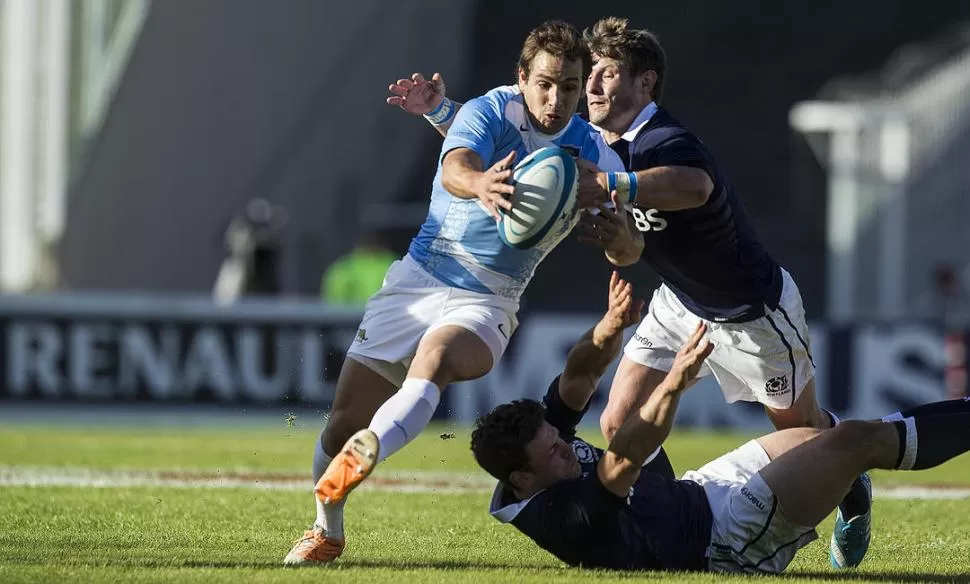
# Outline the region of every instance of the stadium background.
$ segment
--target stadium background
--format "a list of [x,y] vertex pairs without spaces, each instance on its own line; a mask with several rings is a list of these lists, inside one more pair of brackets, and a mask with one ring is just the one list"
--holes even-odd
[[[319,303],[320,275],[366,233],[381,229],[399,254],[423,218],[440,139],[426,124],[383,104],[388,82],[416,71],[444,73],[450,96],[462,100],[513,79],[515,57],[528,30],[546,18],[564,18],[582,27],[610,12],[658,33],[671,64],[663,102],[705,140],[735,182],[768,249],[797,277],[811,322],[821,400],[843,414],[868,416],[966,391],[962,290],[944,298],[937,277],[946,268],[964,283],[970,273],[969,194],[970,116],[970,8],[958,2],[721,2],[544,4],[499,1],[350,2],[226,0],[83,0],[2,0],[0,16],[0,266],[1,400],[34,404],[99,403],[219,402],[226,408],[326,409],[342,354],[356,328],[357,313]],[[465,421],[492,404],[543,391],[572,343],[602,309],[608,268],[597,253],[569,240],[544,262],[523,301],[523,324],[506,360],[489,377],[450,391],[439,415]],[[684,425],[760,427],[765,416],[742,406],[727,408],[710,383],[689,393],[678,421]],[[260,233],[258,249],[227,254],[225,236],[255,198],[272,202],[279,218]],[[259,299],[212,300],[215,282],[233,258]],[[648,269],[625,270],[645,295],[657,284]]]

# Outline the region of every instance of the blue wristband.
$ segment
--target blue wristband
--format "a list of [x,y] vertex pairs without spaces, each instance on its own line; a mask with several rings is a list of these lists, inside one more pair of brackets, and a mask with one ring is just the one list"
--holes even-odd
[[628,203],[632,204],[636,202],[638,191],[638,180],[637,176],[635,172],[628,173],[630,186],[629,189],[629,198]]
[[607,172],[607,184],[608,182],[607,189],[608,193],[612,193],[616,188],[617,176],[616,178],[617,172]]

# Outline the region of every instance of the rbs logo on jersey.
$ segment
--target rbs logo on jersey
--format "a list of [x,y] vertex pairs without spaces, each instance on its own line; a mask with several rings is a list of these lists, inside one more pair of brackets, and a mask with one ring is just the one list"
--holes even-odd
[[658,216],[659,211],[656,209],[649,209],[644,211],[637,207],[633,207],[631,211],[637,229],[641,232],[658,231],[662,231],[666,229],[668,225],[667,220]]

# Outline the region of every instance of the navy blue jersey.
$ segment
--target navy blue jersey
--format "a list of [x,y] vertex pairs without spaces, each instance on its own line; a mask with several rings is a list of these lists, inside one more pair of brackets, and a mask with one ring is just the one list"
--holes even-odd
[[604,451],[576,437],[574,432],[583,413],[570,410],[558,397],[558,377],[551,385],[544,400],[547,421],[559,430],[561,437],[571,445],[583,470],[580,478],[563,481],[523,501],[517,500],[511,489],[499,483],[492,498],[490,512],[501,521],[509,523],[568,565],[631,570],[707,570],[706,553],[711,541],[712,513],[703,489],[699,484],[643,470],[627,498],[617,496],[603,487],[595,468]]
[[642,259],[654,269],[664,282],[690,311],[702,318],[718,322],[743,322],[763,316],[765,306],[775,310],[781,294],[782,280],[780,268],[762,246],[733,187],[717,166],[713,156],[703,143],[663,108],[653,108],[653,114],[645,124],[624,135],[624,139],[612,145],[632,172],[663,166],[684,166],[702,169],[710,175],[714,188],[707,202],[698,208],[679,211],[661,211],[639,207],[633,211],[637,226],[644,234],[645,246]]

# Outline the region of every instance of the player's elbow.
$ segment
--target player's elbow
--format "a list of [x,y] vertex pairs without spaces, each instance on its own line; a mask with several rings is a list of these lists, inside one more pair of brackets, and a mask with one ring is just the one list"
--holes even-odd
[[478,155],[469,149],[463,148],[457,148],[447,153],[442,160],[441,183],[445,190],[458,197],[465,198],[470,198],[474,196],[474,177],[482,172],[482,163]]
[[707,203],[713,191],[714,187],[713,181],[708,173],[700,169],[692,168],[685,178],[683,185],[683,190],[689,202],[691,208],[700,207]]

